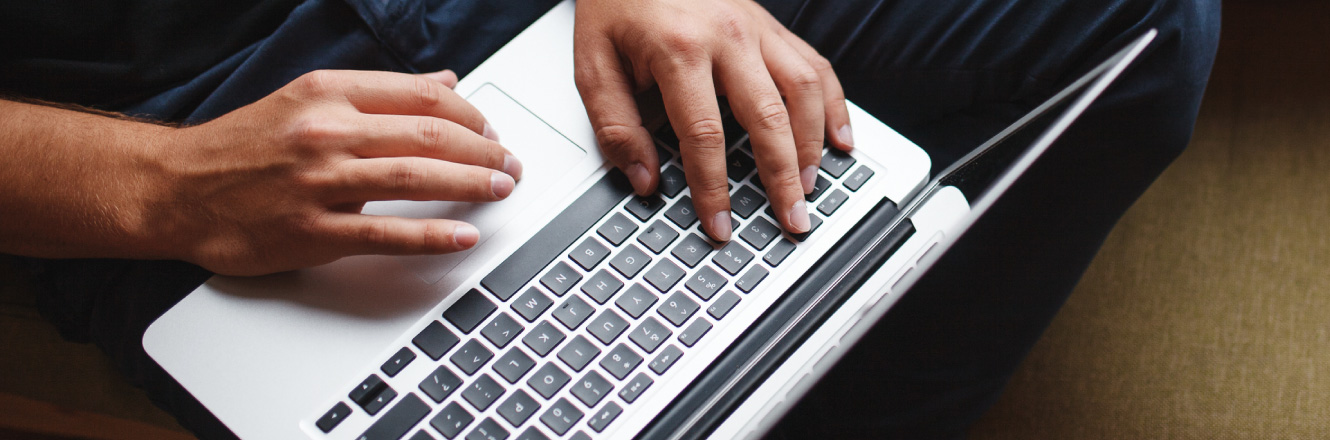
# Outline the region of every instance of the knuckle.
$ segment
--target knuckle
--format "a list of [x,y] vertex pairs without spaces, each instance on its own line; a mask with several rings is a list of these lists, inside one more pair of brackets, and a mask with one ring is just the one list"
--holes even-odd
[[810,68],[808,69],[801,69],[794,74],[790,81],[793,88],[792,92],[800,93],[805,92],[821,92],[821,77],[816,70]]
[[442,85],[437,82],[423,77],[415,76],[413,79],[416,93],[417,103],[422,109],[429,109],[437,106],[442,102],[441,89]]
[[687,65],[697,63],[707,58],[707,50],[703,37],[697,33],[686,29],[675,29],[665,33],[661,40],[665,50],[677,62]]
[[447,133],[442,123],[432,118],[419,118],[417,125],[417,130],[420,141],[423,145],[430,148],[441,149],[447,144]]
[[424,169],[416,164],[409,162],[400,162],[393,165],[390,169],[387,177],[389,187],[408,192],[418,191],[424,187],[428,174]]
[[293,120],[287,133],[288,139],[294,145],[314,146],[331,142],[348,134],[348,127],[333,118],[317,112],[304,112]]
[[377,218],[370,218],[360,230],[358,239],[362,242],[369,245],[378,247],[389,244],[389,230],[390,226],[387,219]]
[[311,96],[317,96],[330,94],[336,91],[340,88],[340,75],[333,71],[327,70],[315,70],[299,77],[294,83],[300,91]]
[[596,132],[596,138],[603,150],[620,153],[630,150],[633,146],[634,142],[634,128],[623,125],[609,125],[599,128]]
[[833,67],[829,60],[820,55],[814,55],[806,59],[807,61],[812,68],[819,73],[826,74],[834,72]]
[[782,102],[778,101],[764,104],[757,108],[753,125],[757,130],[778,131],[784,131],[789,130],[790,120],[786,107]]
[[802,182],[799,173],[793,170],[787,170],[774,173],[769,184],[767,178],[763,176],[763,183],[772,188],[799,188],[799,194],[802,195]]
[[694,148],[715,149],[719,149],[723,151],[725,139],[723,128],[723,124],[718,118],[705,118],[689,124],[685,127],[682,133],[683,139],[690,140]]
[[715,25],[717,34],[727,41],[741,44],[748,40],[748,33],[750,30],[750,23],[741,12],[731,11],[722,11],[717,13]]

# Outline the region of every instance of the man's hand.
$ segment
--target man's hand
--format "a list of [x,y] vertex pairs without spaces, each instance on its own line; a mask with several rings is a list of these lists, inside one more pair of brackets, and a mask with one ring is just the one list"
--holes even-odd
[[418,76],[384,72],[319,71],[307,74],[259,101],[201,125],[177,129],[31,105],[0,102],[0,114],[15,116],[14,137],[0,137],[0,147],[19,158],[0,169],[8,195],[0,194],[0,204],[16,221],[0,227],[0,251],[36,256],[75,257],[163,258],[187,260],[224,275],[255,275],[317,265],[355,254],[428,254],[452,252],[475,246],[480,235],[474,226],[446,219],[413,219],[359,214],[366,202],[377,200],[445,200],[483,202],[503,199],[513,191],[522,166],[497,140],[482,115],[449,88],[458,80],[450,71]]
[[704,229],[716,240],[727,241],[731,235],[724,137],[716,95],[726,95],[737,120],[749,132],[759,172],[779,222],[788,230],[796,233],[808,231],[810,223],[803,195],[812,191],[824,141],[828,135],[836,147],[847,150],[854,145],[843,91],[827,60],[751,0],[580,0],[577,5],[575,43],[577,84],[604,155],[627,174],[636,192],[645,195],[655,190],[659,177],[659,163],[650,137],[636,109],[633,94],[658,84],[667,114],[679,138],[687,180]]

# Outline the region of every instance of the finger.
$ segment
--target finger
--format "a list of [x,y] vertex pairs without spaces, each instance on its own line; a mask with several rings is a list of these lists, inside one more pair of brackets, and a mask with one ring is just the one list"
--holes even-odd
[[367,115],[363,120],[362,133],[357,144],[351,147],[351,152],[361,157],[402,157],[415,156],[489,168],[505,172],[519,181],[523,170],[521,162],[512,153],[497,142],[483,137],[451,121],[426,116]]
[[825,126],[832,145],[844,151],[849,151],[854,147],[853,133],[849,113],[843,88],[830,62],[816,51],[813,47],[793,33],[781,27],[780,32],[783,39],[793,48],[800,53],[809,64],[817,72],[822,85],[822,96],[826,118]]
[[711,71],[711,65],[706,57],[693,54],[679,54],[677,59],[659,64],[659,71],[653,73],[659,83],[666,112],[679,139],[684,170],[695,208],[704,228],[712,238],[718,241],[728,241],[732,235],[728,177],[726,172],[725,139]]
[[741,62],[726,64],[720,68],[719,77],[730,92],[727,96],[736,119],[748,130],[760,176],[778,220],[785,229],[793,233],[801,233],[810,230],[810,223],[804,198],[804,193],[789,115],[769,72],[755,53],[746,57],[729,57]]
[[345,80],[350,82],[344,92],[346,99],[362,113],[430,116],[450,120],[476,133],[497,141],[498,137],[479,110],[440,82],[422,76],[380,71],[347,71]]
[[515,181],[505,173],[479,167],[423,158],[376,158],[344,161],[337,165],[331,182],[325,187],[329,204],[382,200],[389,200],[486,202],[500,200],[510,195],[515,186]]
[[825,116],[821,82],[817,73],[801,55],[780,38],[765,38],[762,43],[762,51],[764,59],[778,90],[785,96],[792,130],[802,191],[807,194],[813,191],[824,142],[825,126]]
[[479,231],[473,226],[463,222],[445,219],[418,219],[345,213],[328,213],[321,220],[321,228],[331,245],[346,255],[411,255],[451,253],[471,248],[479,241]]
[[454,89],[459,80],[455,72],[448,69],[445,69],[440,71],[420,74],[419,75],[439,82],[449,88]]
[[655,191],[659,176],[659,160],[649,133],[643,126],[632,92],[632,86],[614,47],[608,39],[585,36],[579,33],[575,43],[576,84],[584,103],[598,143],[603,155],[614,165],[627,175],[636,193],[640,195],[649,195]]

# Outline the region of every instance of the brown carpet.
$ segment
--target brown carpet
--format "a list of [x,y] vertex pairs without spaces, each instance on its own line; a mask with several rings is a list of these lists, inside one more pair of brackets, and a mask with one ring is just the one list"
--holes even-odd
[[1220,53],[1191,147],[1159,180],[1117,226],[1074,294],[1013,379],[999,403],[970,431],[973,439],[1073,438],[1078,439],[1176,438],[1219,439],[1277,438],[1306,439],[1330,437],[1330,313],[1330,84],[1330,2],[1231,2],[1226,5]]

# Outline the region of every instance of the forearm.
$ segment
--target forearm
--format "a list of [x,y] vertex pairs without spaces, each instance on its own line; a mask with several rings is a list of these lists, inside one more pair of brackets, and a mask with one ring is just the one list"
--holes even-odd
[[174,128],[45,106],[0,100],[0,157],[0,202],[0,252],[30,256],[60,258],[105,257],[130,258],[170,258],[169,247],[153,237],[153,219],[147,207],[162,189],[158,181],[158,142]]

